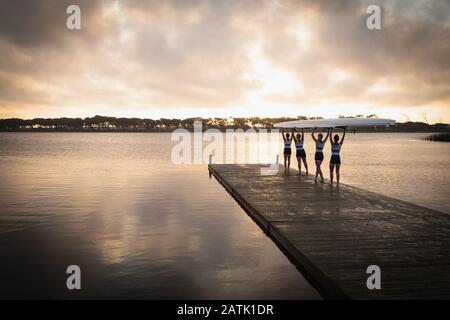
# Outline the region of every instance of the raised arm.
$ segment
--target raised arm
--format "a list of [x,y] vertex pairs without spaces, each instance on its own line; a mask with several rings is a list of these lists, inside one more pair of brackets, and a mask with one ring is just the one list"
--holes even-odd
[[281,131],[283,139],[283,140],[287,140],[286,139],[284,131],[284,128],[282,128]]
[[[330,128],[329,131],[329,135],[332,137],[332,136],[333,128]],[[330,143],[333,147],[334,144],[333,139],[331,137],[330,142]],[[328,138],[328,134],[327,137],[325,138]]]
[[291,134],[294,141],[297,142],[297,139],[295,135],[295,128],[292,128],[292,130]]
[[304,129],[302,129],[302,137],[301,142],[304,143]]
[[316,131],[316,128],[314,128],[311,134],[312,138],[314,141],[315,142],[317,143],[317,140],[315,136],[314,135]]
[[340,142],[341,145],[341,147],[344,142],[345,137],[346,133],[346,128],[344,128],[343,135]]

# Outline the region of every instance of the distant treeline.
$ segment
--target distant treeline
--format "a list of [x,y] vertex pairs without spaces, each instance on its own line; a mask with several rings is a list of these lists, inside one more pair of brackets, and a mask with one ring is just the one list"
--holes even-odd
[[[220,130],[233,129],[271,129],[275,123],[286,121],[314,119],[322,119],[319,117],[308,118],[303,116],[296,117],[266,118],[257,117],[245,118],[199,118],[175,119],[168,119],[162,118],[157,120],[144,118],[121,118],[101,116],[83,118],[38,118],[26,120],[17,118],[5,119],[0,119],[0,131],[34,131],[83,132],[168,132],[179,128],[183,128],[189,130],[194,130],[194,121],[201,121],[203,129],[216,128]],[[450,132],[450,128],[448,124],[439,123],[431,125],[421,122],[405,122],[389,127],[364,128],[358,131],[371,132]]]

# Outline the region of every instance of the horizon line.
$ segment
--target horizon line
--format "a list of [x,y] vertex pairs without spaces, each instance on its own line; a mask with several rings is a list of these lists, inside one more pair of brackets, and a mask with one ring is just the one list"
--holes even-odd
[[[210,119],[252,119],[250,118],[269,119],[305,120],[326,119],[353,118],[370,118],[370,116],[346,116],[331,118],[325,118],[321,116],[315,116],[309,117],[300,115],[295,117],[291,116],[270,117],[266,116],[258,116],[236,117],[232,116],[224,117],[205,117],[199,116],[180,118],[162,118],[164,117],[156,118],[130,117],[98,115],[93,116],[79,117],[45,117],[23,118],[16,117],[6,118],[0,118],[0,121],[11,120],[17,120],[30,121],[40,119],[50,120],[63,119],[79,119],[83,120],[90,119],[97,117],[120,119],[131,119],[148,120],[152,120],[156,121],[165,119],[168,120],[180,120],[180,121],[192,119],[199,119],[203,120]],[[401,122],[394,119],[397,124],[404,123],[421,123],[429,125],[450,125],[449,123],[443,122],[437,122],[431,123],[423,121],[417,121],[409,120]],[[372,118],[385,119],[376,116]],[[298,119],[300,118],[306,118],[304,119]]]

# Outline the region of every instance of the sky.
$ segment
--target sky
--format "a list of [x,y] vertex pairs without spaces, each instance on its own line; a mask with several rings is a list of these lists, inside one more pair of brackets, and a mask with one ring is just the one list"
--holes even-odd
[[[160,118],[265,116],[276,117],[301,115],[330,117],[375,114],[400,121],[450,122],[450,0],[383,1],[371,0],[275,0],[205,1],[175,0],[171,1],[107,0],[0,0],[0,118],[69,117],[106,116]],[[367,7],[372,4],[379,5],[382,10],[381,30],[370,30],[366,27]],[[81,30],[69,30],[66,26],[66,9],[72,3],[81,8]]]

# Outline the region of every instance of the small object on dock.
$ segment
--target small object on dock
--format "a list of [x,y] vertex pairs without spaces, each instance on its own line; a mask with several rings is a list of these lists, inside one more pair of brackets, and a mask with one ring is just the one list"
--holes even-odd
[[[284,175],[281,170],[275,175],[260,175],[260,169],[264,166],[251,164],[211,164],[208,169],[242,207],[302,272],[325,298],[350,299],[450,299],[450,215],[396,199],[342,184],[338,190],[319,184],[313,184],[313,176]],[[369,289],[366,282],[371,275],[366,272],[369,266],[378,266],[381,271],[381,289]]]

